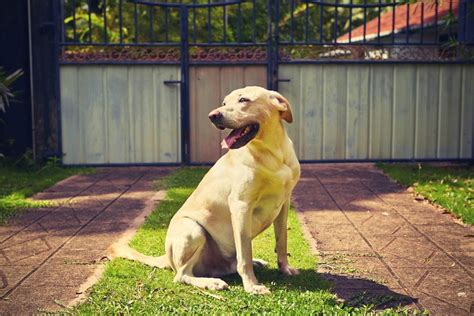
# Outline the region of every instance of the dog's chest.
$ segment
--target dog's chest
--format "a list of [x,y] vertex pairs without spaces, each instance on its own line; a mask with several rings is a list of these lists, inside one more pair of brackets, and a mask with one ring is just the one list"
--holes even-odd
[[273,174],[261,179],[262,190],[259,198],[253,211],[253,235],[255,236],[265,229],[270,226],[278,215],[283,205],[289,197],[295,181],[293,172],[289,167],[285,166]]

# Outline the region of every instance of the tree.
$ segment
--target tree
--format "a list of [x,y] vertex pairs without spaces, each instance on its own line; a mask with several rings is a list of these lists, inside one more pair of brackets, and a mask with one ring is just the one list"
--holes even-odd
[[[385,12],[392,9],[393,0],[322,0],[326,5],[303,0],[271,0],[272,8],[279,4],[279,15],[276,22],[273,11],[269,14],[268,0],[243,0],[238,4],[198,8],[190,8],[188,12],[188,39],[190,43],[231,42],[237,43],[254,41],[264,43],[268,40],[269,15],[271,15],[273,29],[278,25],[280,41],[304,42],[304,41],[329,43],[334,42],[337,38],[355,28]],[[181,35],[180,26],[180,13],[178,7],[167,7],[137,4],[130,0],[64,0],[65,22],[65,36],[67,42],[116,43],[174,43],[179,44]],[[227,0],[182,0],[182,4],[203,4],[226,1]],[[337,7],[333,5],[337,4],[374,5],[366,7]],[[418,0],[397,0],[397,4],[412,3]],[[159,0],[163,3],[180,3],[180,0]],[[384,8],[383,4],[391,4]]]

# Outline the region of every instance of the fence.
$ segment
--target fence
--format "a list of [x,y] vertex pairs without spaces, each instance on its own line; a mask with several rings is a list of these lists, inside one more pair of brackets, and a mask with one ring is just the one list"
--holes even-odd
[[[453,1],[335,0],[201,1],[197,0],[175,2],[108,0],[62,0],[59,19],[64,21],[60,39],[61,88],[64,95],[61,104],[66,113],[77,113],[79,87],[77,79],[95,78],[100,84],[90,92],[86,103],[99,107],[113,128],[124,128],[124,134],[132,135],[130,122],[124,127],[123,115],[152,106],[154,113],[161,113],[164,106],[159,100],[174,100],[173,128],[179,130],[177,143],[167,144],[166,159],[154,138],[146,138],[153,146],[133,147],[142,140],[128,139],[129,147],[121,149],[122,154],[111,154],[109,138],[114,138],[109,126],[101,135],[105,140],[90,153],[71,154],[72,147],[82,148],[76,144],[88,144],[92,135],[81,140],[67,126],[73,125],[89,131],[87,124],[97,127],[102,123],[93,119],[84,105],[82,115],[63,115],[63,134],[69,135],[63,142],[66,163],[133,163],[152,162],[197,163],[213,161],[220,156],[219,139],[223,136],[206,122],[207,112],[230,90],[249,83],[263,85],[289,95],[301,120],[289,129],[296,142],[300,160],[465,159],[472,157],[472,127],[460,117],[473,112],[472,92],[467,88],[472,79],[473,66],[446,67],[445,64],[470,64],[474,58],[473,47],[474,3],[470,0]],[[408,133],[401,126],[405,120],[418,122],[423,94],[435,93],[435,89],[443,89],[435,101],[437,111],[436,142],[430,141],[432,127],[421,133],[418,127],[430,125],[429,121],[410,125]],[[122,122],[110,118],[111,90],[128,100],[119,111]],[[377,96],[377,81],[381,77],[386,84],[399,85]],[[445,111],[455,118],[449,122],[457,124],[456,131],[440,117]],[[422,86],[431,73],[436,75],[436,87]],[[358,139],[350,136],[353,119],[358,124],[353,128],[364,131]],[[112,80],[116,71],[126,77],[119,88]],[[144,124],[150,133],[159,132],[160,122]],[[326,128],[344,124],[340,137]],[[445,78],[454,78],[457,85],[454,90],[444,84]],[[459,101],[455,109],[445,108],[447,100]],[[139,97],[139,105],[133,100],[144,91],[154,100]],[[154,65],[149,75],[143,67],[137,68],[141,64]],[[341,97],[331,97],[331,92],[345,89]],[[456,148],[444,144],[456,136]],[[390,131],[385,131],[380,122],[390,122]],[[140,158],[148,151],[157,153],[146,159]],[[313,121],[306,113],[321,113]],[[404,99],[394,100],[397,94],[412,96]],[[132,159],[127,152],[143,152]],[[368,84],[354,85],[356,78]],[[411,150],[398,150],[405,143]],[[403,64],[413,64],[410,72]],[[379,109],[384,114],[376,121]],[[140,84],[136,83],[139,78],[147,78]],[[362,98],[357,97],[357,86],[360,90]],[[427,149],[416,149],[415,143]],[[195,135],[207,135],[206,140]],[[400,115],[397,111],[409,108]],[[382,145],[390,148],[378,150]],[[361,65],[371,64],[370,69]],[[158,87],[159,80],[165,86]]]
[[[61,44],[65,49],[64,60],[80,61],[81,57],[88,60],[148,60],[179,61],[179,52],[175,50],[164,55],[158,48],[181,46],[182,42],[198,49],[190,54],[191,60],[199,60],[204,48],[215,47],[260,47],[258,56],[253,55],[251,60],[268,58],[275,52],[274,57],[282,61],[303,59],[322,60],[423,60],[454,61],[471,59],[471,46],[474,42],[472,33],[472,14],[474,3],[468,0],[410,1],[381,0],[285,1],[229,1],[225,2],[195,1],[166,2],[111,0],[64,0],[61,13],[65,21]],[[149,48],[141,54],[133,50],[121,54],[112,48],[129,47]],[[225,59],[225,52],[212,54],[212,59]],[[400,54],[399,49],[409,47],[404,54]],[[102,47],[102,49],[89,49],[92,47]],[[78,47],[87,48],[81,51]]]

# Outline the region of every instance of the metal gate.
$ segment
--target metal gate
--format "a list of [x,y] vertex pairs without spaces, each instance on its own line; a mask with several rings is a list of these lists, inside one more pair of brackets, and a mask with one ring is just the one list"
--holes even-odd
[[[63,145],[66,163],[106,164],[115,163],[206,163],[214,161],[222,154],[219,144],[222,136],[207,120],[208,111],[217,106],[229,91],[245,85],[258,85],[281,91],[294,103],[296,123],[288,127],[300,159],[307,161],[336,160],[464,159],[472,157],[472,122],[442,121],[447,117],[474,112],[471,91],[458,96],[448,85],[454,82],[462,87],[467,86],[473,75],[473,67],[458,69],[442,67],[447,64],[466,64],[472,62],[472,34],[473,18],[468,15],[470,1],[435,1],[431,3],[389,0],[257,0],[194,0],[174,2],[143,0],[57,0],[62,2],[61,81],[63,117]],[[127,89],[128,109],[147,103],[159,108],[174,106],[176,111],[166,117],[164,121],[177,120],[172,124],[148,122],[150,126],[166,126],[151,131],[160,133],[159,137],[146,136],[144,132],[135,132],[135,138],[128,139],[126,129],[122,136],[99,141],[93,137],[102,128],[86,126],[97,113],[105,118],[107,109],[97,110],[113,89],[116,100],[123,99],[119,92]],[[92,150],[93,160],[68,159],[76,147],[77,132],[71,129],[66,113],[76,111],[78,101],[86,109],[86,120],[72,124],[92,135],[93,141],[82,140],[86,145],[99,143],[98,150]],[[419,90],[433,73],[437,77],[439,87],[447,90],[435,102],[439,115],[435,118],[423,114],[427,105]],[[99,85],[105,92],[85,101],[64,81],[74,82],[81,72],[92,90]],[[120,150],[104,155],[99,149],[116,142],[123,155],[128,151],[156,151],[155,155],[135,153],[134,159],[109,159],[120,157]],[[133,147],[139,141],[166,143],[166,154],[161,148]],[[162,112],[153,109],[139,112],[145,125],[149,116]],[[109,78],[119,78],[128,75],[121,88],[109,83]],[[438,120],[436,143],[430,141],[433,119]],[[143,90],[138,103],[131,105],[137,90]],[[459,100],[459,109],[447,107],[451,100]],[[458,137],[457,147],[451,147],[450,137]],[[407,120],[413,133],[408,132],[404,125]],[[175,143],[170,144],[165,141],[170,134]],[[175,102],[171,105],[156,100],[163,96],[164,102]],[[128,147],[119,140],[125,136]],[[451,123],[463,126],[454,130]],[[172,128],[180,133],[171,133]]]
[[[244,2],[240,0],[196,3],[198,1],[173,3],[167,3],[135,0],[133,4],[148,6],[148,10],[159,9],[165,11],[165,19],[170,10],[176,10],[179,16],[180,60],[181,75],[179,80],[163,81],[167,85],[180,85],[181,133],[181,146],[182,160],[183,164],[198,163],[207,163],[217,160],[223,153],[220,144],[223,132],[216,130],[209,122],[206,114],[219,105],[226,94],[237,88],[247,85],[274,86],[271,77],[272,67],[274,62],[270,55],[272,44],[264,39],[259,40],[256,35],[257,26],[253,25],[252,37],[243,43],[241,39],[242,17],[242,6]],[[238,30],[237,39],[228,39],[228,14],[231,10],[236,11],[238,18]],[[222,20],[222,34],[219,41],[213,41],[212,21],[222,12]],[[199,27],[195,24],[199,13],[207,15],[207,27],[204,31],[205,35],[198,38]],[[266,1],[265,7],[268,11],[268,28],[266,32],[266,39],[271,38],[271,5],[272,1]],[[253,20],[255,21],[257,10],[257,1],[250,2]],[[168,29],[169,21],[165,21],[165,40],[169,39]],[[250,51],[240,46],[251,47],[250,53],[259,57],[244,56]],[[256,55],[255,50],[261,50]]]
[[[107,1],[98,2],[105,12],[100,12],[100,5],[95,8],[91,0],[81,2],[87,6],[85,12],[77,12],[79,1],[63,1],[62,19],[69,22],[64,23],[61,60],[62,121],[64,161],[68,164],[163,163],[208,163],[214,161],[222,155],[220,144],[221,132],[211,126],[207,118],[207,112],[219,105],[225,95],[234,89],[247,85],[272,86],[267,77],[267,68],[270,72],[272,60],[267,52],[271,47],[267,40],[271,35],[270,24],[261,26],[253,24],[251,32],[243,32],[244,28],[256,21],[257,10],[267,10],[270,0],[263,5],[256,1],[245,1],[169,3],[137,0],[133,1],[118,0],[115,7],[118,12],[118,38],[112,41],[107,18]],[[112,86],[115,91],[126,90],[133,91],[126,96],[134,98],[134,91],[144,84],[135,82],[146,69],[143,65],[156,68],[155,72],[161,73],[164,69],[179,66],[179,73],[155,84],[164,86],[145,89],[149,96],[144,102],[150,103],[153,94],[168,94],[179,89],[179,100],[168,97],[174,104],[152,104],[159,107],[175,106],[179,109],[178,123],[169,125],[179,128],[179,147],[162,159],[160,155],[141,154],[136,151],[160,151],[160,148],[133,145],[141,139],[127,137],[127,127],[122,133],[107,135],[98,121],[94,123],[93,117],[102,113],[99,103],[104,102],[106,93],[88,92],[84,100],[79,100],[76,89],[70,89],[70,85],[76,86],[75,78],[81,73],[83,78],[95,78],[89,81],[93,89],[99,85],[94,80],[101,83],[101,90],[107,90],[107,86]],[[109,83],[108,74],[118,72],[117,68],[122,68],[122,73],[137,73],[119,87],[114,83]],[[227,26],[230,10],[238,15],[238,34],[232,34]],[[109,143],[117,138],[126,140],[117,143],[111,153],[100,152],[104,142]],[[78,118],[78,109],[91,108],[82,121],[82,128]],[[102,34],[97,34],[93,23],[101,16]],[[196,24],[198,15],[205,15],[207,23],[204,27]],[[130,28],[125,28],[127,17],[125,11],[132,12]],[[86,140],[78,140],[78,130],[86,134]],[[152,111],[148,110],[142,118],[146,124]],[[129,29],[134,33],[131,41],[126,38]],[[86,23],[86,31],[81,33],[78,26]],[[143,29],[144,11],[146,15],[147,30]],[[216,30],[215,22],[219,18],[221,30]],[[85,153],[76,153],[82,144]],[[91,134],[94,141],[87,141],[87,134]],[[125,123],[123,116],[116,128]],[[94,143],[99,143],[98,150],[93,150]],[[154,141],[150,135],[145,141]],[[64,10],[68,12],[69,19],[65,17]],[[269,12],[265,20],[271,21]],[[138,109],[142,101],[133,106]],[[173,160],[178,152],[179,160]],[[101,135],[100,141],[94,135]],[[86,16],[81,21],[78,16]],[[132,152],[133,160],[127,150]]]

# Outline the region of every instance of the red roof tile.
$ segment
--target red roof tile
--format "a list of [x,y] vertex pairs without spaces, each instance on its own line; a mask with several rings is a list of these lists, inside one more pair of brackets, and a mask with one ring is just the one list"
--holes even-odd
[[[397,5],[395,8],[395,24],[393,30],[393,10],[389,9],[380,15],[380,37],[392,34],[392,30],[395,34],[406,30],[408,25],[410,30],[428,26],[436,24],[436,6],[434,1],[425,1],[412,4]],[[451,8],[454,15],[457,16],[459,8],[459,0],[440,0],[438,3],[438,14],[437,18],[440,23],[442,17],[447,15]],[[377,17],[366,23],[365,37],[367,41],[378,37],[379,18]],[[352,30],[351,39],[352,43],[364,40],[364,24]],[[337,42],[349,42],[349,32],[337,38]],[[409,10],[408,15],[408,24],[407,21],[407,10]],[[423,22],[422,19],[422,11],[423,13]]]

